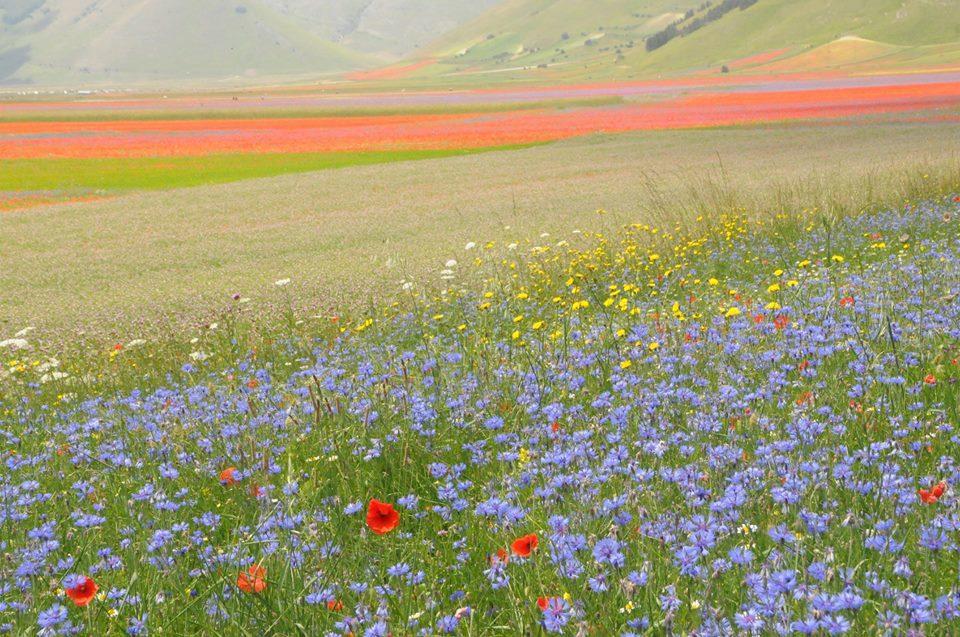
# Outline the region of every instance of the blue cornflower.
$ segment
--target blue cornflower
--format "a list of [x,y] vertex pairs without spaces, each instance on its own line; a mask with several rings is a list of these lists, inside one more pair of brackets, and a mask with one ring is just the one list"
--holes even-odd
[[68,619],[68,610],[62,605],[56,602],[54,605],[38,614],[37,624],[43,629],[50,631]]
[[543,612],[543,624],[546,631],[550,633],[560,633],[569,622],[572,616],[572,610],[568,602],[564,599],[560,597],[556,597],[549,600],[546,607]]
[[764,619],[756,609],[748,609],[735,615],[735,622],[738,627],[743,630],[749,631],[753,633],[759,633],[763,628],[765,624]]
[[608,564],[614,567],[621,567],[625,565],[625,558],[622,552],[622,544],[613,538],[604,538],[595,545],[593,552],[593,556],[597,563],[602,564]]
[[146,623],[149,615],[146,613],[139,617],[132,617],[125,632],[132,637],[142,636],[147,634],[147,627]]
[[387,637],[389,634],[389,630],[385,621],[379,620],[374,624],[367,628],[364,633],[364,637]]
[[852,626],[849,620],[841,615],[830,615],[823,618],[820,625],[831,635],[839,635],[849,632]]
[[453,615],[447,615],[440,618],[437,623],[437,632],[444,634],[454,634],[458,628],[459,620]]
[[796,541],[796,537],[794,533],[790,531],[786,525],[782,524],[772,528],[768,532],[769,537],[777,543],[782,543],[791,544]]

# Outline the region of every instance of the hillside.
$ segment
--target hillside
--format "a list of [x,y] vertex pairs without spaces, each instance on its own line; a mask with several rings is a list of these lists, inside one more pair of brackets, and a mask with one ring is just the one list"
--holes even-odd
[[[732,11],[719,20],[685,37],[678,37],[654,52],[628,56],[626,63],[638,70],[673,71],[747,62],[742,66],[762,68],[770,63],[780,70],[824,70],[848,67],[893,68],[909,65],[912,58],[926,54],[928,58],[926,66],[956,63],[960,58],[957,45],[960,41],[960,3],[956,0],[760,0],[747,9]],[[749,57],[768,53],[778,61],[760,58],[751,62]]]
[[960,0],[590,0],[281,0],[0,0],[0,85],[121,85],[242,79],[252,83],[287,77],[315,79],[347,75],[350,79],[421,80],[449,85],[519,80],[572,81],[587,79],[629,79],[681,73],[758,72],[830,71],[865,72],[960,66]]
[[229,79],[238,77],[265,78],[296,75],[314,76],[379,66],[415,51],[441,33],[476,15],[491,4],[493,0],[449,0],[438,11],[426,0],[109,0],[0,0],[0,84],[82,85],[89,84],[124,84],[169,80]]
[[340,43],[354,50],[374,55],[387,60],[397,59],[433,42],[438,36],[481,14],[500,0],[497,0],[393,0],[263,0],[264,4],[299,21],[307,28],[326,39]]
[[586,4],[577,0],[507,0],[475,20],[441,38],[434,47],[434,53],[441,65],[433,71],[460,72],[498,72],[521,66],[568,66],[599,58],[614,59],[631,49],[642,48],[644,39],[683,16],[685,11],[697,6],[701,0],[597,0]]
[[565,78],[640,77],[691,71],[719,71],[724,64],[732,71],[759,70],[867,70],[946,66],[960,63],[960,3],[956,0],[695,0],[602,0],[585,4],[576,0],[510,0],[439,39],[432,52],[435,63],[420,73],[453,77],[495,74]]

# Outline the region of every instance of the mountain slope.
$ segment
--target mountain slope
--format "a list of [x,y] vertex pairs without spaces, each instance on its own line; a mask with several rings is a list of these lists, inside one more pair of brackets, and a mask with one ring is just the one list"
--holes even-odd
[[387,59],[397,59],[433,42],[438,36],[481,14],[501,0],[367,0],[263,0],[279,12],[296,18],[326,39],[340,43],[352,49]]
[[[896,68],[920,64],[926,67],[960,63],[960,0],[650,0],[596,0],[586,3],[575,0],[509,0],[439,39],[431,53],[437,63],[421,72],[454,76],[497,73],[560,78],[593,77],[633,77],[702,70],[717,71],[725,64],[732,70],[762,70],[775,59],[781,70],[796,70]],[[648,50],[647,42],[672,29],[678,33],[654,50]],[[784,63],[795,56],[795,64]]]
[[574,64],[610,53],[616,54],[642,45],[644,39],[673,21],[683,17],[684,12],[700,4],[703,0],[592,0],[588,3],[577,0],[507,0],[473,21],[439,39],[433,50],[444,64],[461,68],[491,70],[519,65],[534,66],[542,64]]
[[381,65],[411,52],[490,6],[496,0],[446,0],[438,10],[431,0],[0,0],[0,84],[24,83],[53,84],[120,84],[167,80],[326,74]]
[[760,0],[747,9],[732,11],[719,20],[685,37],[677,38],[650,54],[628,56],[627,63],[639,70],[674,71],[716,66],[770,51],[783,51],[782,58],[804,55],[817,48],[828,47],[827,55],[798,60],[793,70],[819,70],[873,62],[878,66],[896,66],[900,55],[918,47],[943,47],[946,52],[950,44],[960,42],[960,0]]

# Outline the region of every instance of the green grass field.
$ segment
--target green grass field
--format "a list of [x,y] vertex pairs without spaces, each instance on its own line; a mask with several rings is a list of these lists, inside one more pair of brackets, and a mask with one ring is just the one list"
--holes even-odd
[[124,191],[166,189],[242,181],[257,178],[358,166],[443,158],[499,149],[484,149],[318,153],[267,153],[261,154],[247,153],[195,156],[110,158],[53,158],[0,160],[0,191],[53,191],[77,194],[95,191],[105,194],[116,194]]
[[[290,276],[295,297],[321,308],[362,307],[397,289],[402,279],[433,278],[467,241],[537,239],[545,231],[558,240],[577,227],[583,231],[641,221],[670,227],[719,210],[774,211],[853,209],[946,191],[955,187],[960,139],[958,125],[865,120],[826,125],[794,124],[588,137],[538,147],[266,177],[216,185],[138,193],[69,206],[52,206],[4,214],[0,228],[6,249],[0,291],[4,300],[3,326],[10,333],[30,324],[61,333],[81,331],[107,339],[165,330],[178,323],[212,320],[237,292],[268,306],[277,300],[272,281]],[[140,185],[159,184],[148,171]],[[123,176],[119,184],[134,185],[133,177]],[[223,175],[236,175],[226,164]],[[176,171],[185,180],[197,177]]]

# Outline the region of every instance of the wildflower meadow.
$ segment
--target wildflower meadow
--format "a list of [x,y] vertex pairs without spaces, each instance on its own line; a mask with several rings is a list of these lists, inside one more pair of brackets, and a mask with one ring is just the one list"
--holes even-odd
[[129,339],[87,357],[50,353],[28,328],[0,341],[0,633],[19,635],[768,635],[960,635],[960,384],[960,196],[952,195],[859,214],[726,215],[668,227],[636,225],[507,244],[474,242],[439,266],[438,282],[406,281],[393,298],[351,315],[298,316],[292,309],[255,335],[233,310],[181,340]]

